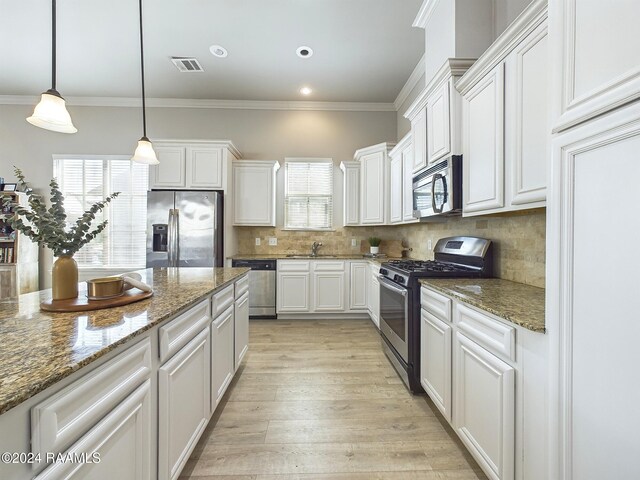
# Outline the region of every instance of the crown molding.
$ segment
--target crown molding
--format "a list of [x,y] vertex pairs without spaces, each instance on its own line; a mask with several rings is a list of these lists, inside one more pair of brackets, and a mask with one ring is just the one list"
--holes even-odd
[[359,161],[362,156],[367,155],[373,153],[384,152],[388,155],[391,150],[396,146],[396,142],[385,142],[362,148],[357,150],[354,154],[354,161]]
[[[147,98],[147,106],[154,108],[188,108],[221,109],[270,110],[331,111],[389,112],[397,111],[394,103],[360,102],[330,102],[300,101],[268,101],[234,100],[195,99],[159,98]],[[76,106],[126,107],[141,107],[141,99],[128,97],[65,97],[67,105]],[[0,104],[9,105],[36,105],[40,96],[19,95],[0,95]]]
[[414,68],[414,69],[404,85],[400,91],[393,104],[396,111],[398,111],[402,105],[406,100],[419,81],[425,74],[425,55],[423,55]]
[[439,0],[424,0],[416,16],[412,25],[414,27],[425,28],[434,10],[437,5]]
[[396,145],[389,153],[389,156],[393,157],[397,154],[401,152],[411,145],[412,137],[412,136],[411,132],[408,132]]

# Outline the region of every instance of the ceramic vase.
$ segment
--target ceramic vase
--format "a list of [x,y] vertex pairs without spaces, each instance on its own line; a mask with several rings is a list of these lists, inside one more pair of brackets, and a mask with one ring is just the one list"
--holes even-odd
[[370,253],[374,255],[377,255],[379,252],[379,246],[370,246]]
[[76,262],[71,255],[62,255],[56,259],[53,265],[52,272],[52,296],[53,300],[61,300],[78,298],[78,267]]

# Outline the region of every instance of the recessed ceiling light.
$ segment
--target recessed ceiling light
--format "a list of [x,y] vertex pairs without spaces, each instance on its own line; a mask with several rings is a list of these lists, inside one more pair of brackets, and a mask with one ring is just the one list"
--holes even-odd
[[305,87],[307,86],[300,88],[300,93],[306,96],[310,95],[312,93],[312,89],[309,87]]
[[301,46],[296,50],[296,54],[301,58],[308,58],[312,56],[313,55],[313,51],[310,47],[306,46]]
[[224,58],[228,56],[228,51],[223,47],[219,45],[212,45],[210,48],[210,52],[215,56],[220,58]]

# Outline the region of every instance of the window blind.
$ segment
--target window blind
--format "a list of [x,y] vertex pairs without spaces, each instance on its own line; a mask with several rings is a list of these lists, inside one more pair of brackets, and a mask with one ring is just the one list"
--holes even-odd
[[69,227],[86,210],[94,203],[117,191],[122,192],[106,209],[98,213],[92,225],[95,226],[105,219],[109,222],[107,228],[95,239],[84,247],[74,256],[80,268],[144,268],[146,261],[146,203],[148,180],[148,166],[130,161],[129,157],[95,156],[84,158],[75,156],[71,158],[55,158],[54,163],[54,172],[64,196],[64,203],[68,217]]
[[290,229],[327,230],[333,228],[333,161],[329,159],[286,159],[285,164],[285,227]]

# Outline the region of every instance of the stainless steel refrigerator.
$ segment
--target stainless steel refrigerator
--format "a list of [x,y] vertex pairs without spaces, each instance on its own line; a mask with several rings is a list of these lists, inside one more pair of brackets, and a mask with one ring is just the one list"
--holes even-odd
[[147,230],[146,267],[223,267],[223,198],[221,192],[211,191],[149,191],[147,198]]

